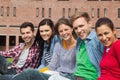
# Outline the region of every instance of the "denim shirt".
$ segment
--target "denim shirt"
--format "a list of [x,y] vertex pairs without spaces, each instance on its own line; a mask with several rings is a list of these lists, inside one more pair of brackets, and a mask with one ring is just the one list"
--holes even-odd
[[[56,42],[60,40],[60,37],[57,35],[55,35],[52,40],[51,43],[50,49],[50,53],[51,57],[53,54],[53,50]],[[41,62],[41,64],[38,68],[38,70],[39,70],[44,67],[47,67],[45,65],[45,61],[44,60],[45,54],[47,51],[46,42],[44,42],[44,50]]]
[[[100,74],[100,68],[99,64],[102,57],[103,51],[103,46],[98,39],[96,34],[94,30],[92,30],[85,40],[86,49],[88,54],[88,56],[91,62],[96,68],[98,72],[98,77]],[[81,43],[81,39],[79,38],[77,40],[76,51],[78,54],[80,47]]]

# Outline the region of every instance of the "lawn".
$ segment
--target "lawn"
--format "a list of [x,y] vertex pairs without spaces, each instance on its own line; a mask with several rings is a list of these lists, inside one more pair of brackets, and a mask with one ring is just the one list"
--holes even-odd
[[11,63],[13,60],[13,58],[6,58],[7,61]]

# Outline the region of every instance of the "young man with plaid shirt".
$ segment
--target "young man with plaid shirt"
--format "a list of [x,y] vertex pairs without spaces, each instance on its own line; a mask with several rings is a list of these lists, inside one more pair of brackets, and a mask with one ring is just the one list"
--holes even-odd
[[[0,73],[4,75],[7,74],[14,74],[21,73],[24,69],[29,68],[37,68],[40,64],[40,59],[41,61],[40,55],[41,55],[40,53],[42,49],[37,42],[34,41],[34,25],[30,22],[24,22],[20,27],[20,31],[22,39],[23,39],[24,43],[21,43],[8,51],[0,51],[1,58],[0,59]],[[9,65],[8,64],[4,57],[9,57],[14,58],[13,62]]]

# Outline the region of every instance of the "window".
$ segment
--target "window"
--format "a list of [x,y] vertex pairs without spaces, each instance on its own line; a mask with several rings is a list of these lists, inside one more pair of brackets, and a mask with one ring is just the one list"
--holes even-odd
[[0,46],[6,46],[6,36],[2,35],[0,35]]
[[0,35],[0,50],[5,51],[6,49],[6,36],[4,35]]
[[1,16],[4,16],[4,8],[5,7],[1,6]]
[[44,17],[44,8],[42,8],[42,17]]
[[16,17],[16,7],[13,7],[13,16]]
[[43,1],[41,0],[31,0],[34,1]]
[[9,46],[15,46],[16,44],[16,36],[9,36]]
[[24,42],[21,36],[19,36],[19,43],[20,43]]
[[65,8],[63,8],[63,13],[62,14],[64,18],[65,16]]
[[68,0],[57,0],[60,1],[70,1]]
[[10,25],[10,27],[16,27],[16,28],[21,26],[17,25]]
[[111,0],[100,0],[103,1],[113,1]]
[[49,17],[51,17],[51,8],[49,8]]
[[72,8],[68,8],[68,17],[70,17],[71,9]]
[[10,8],[8,6],[7,8],[7,16],[9,16],[10,12]]
[[79,11],[77,10],[79,9],[75,8],[75,14]]
[[97,12],[97,18],[100,18],[100,9],[98,7]]
[[100,1],[98,0],[87,0],[90,1]]
[[120,8],[118,8],[118,18],[120,18]]
[[0,25],[0,27],[6,27],[6,25]]
[[104,8],[104,17],[106,17],[106,10],[108,9]]
[[36,17],[39,17],[39,8],[36,8]]
[[92,8],[91,15],[93,19],[94,17],[94,8]]

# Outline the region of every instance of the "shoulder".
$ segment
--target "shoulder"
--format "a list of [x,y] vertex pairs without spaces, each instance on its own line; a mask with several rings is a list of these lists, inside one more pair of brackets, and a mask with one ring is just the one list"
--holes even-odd
[[55,43],[55,47],[56,46],[58,47],[62,45],[61,42],[61,41],[59,41]]
[[60,36],[56,35],[54,35],[52,41],[60,41],[61,40]]
[[86,39],[87,42],[98,43],[100,42],[95,31],[93,29],[89,34]]
[[98,40],[96,32],[93,30],[92,29],[86,39],[87,40]]
[[25,43],[20,43],[17,45],[25,45]]
[[110,50],[114,52],[114,54],[120,55],[120,40],[117,40],[117,41],[113,43],[110,49]]
[[119,49],[120,44],[120,40],[116,40],[118,41],[114,42],[112,46],[117,48],[118,47]]
[[115,41],[112,45],[111,44],[110,51],[114,51],[115,53],[119,53],[120,51],[120,46],[119,48],[120,44],[120,40]]
[[26,44],[24,43],[20,43],[15,46],[16,47],[22,47]]
[[11,49],[9,50],[16,50],[14,49],[18,50],[16,49],[22,49],[23,48],[25,44],[24,43],[20,43],[18,44]]
[[89,36],[89,39],[88,37],[86,41],[88,42],[89,46],[93,46],[97,48],[100,48],[102,51],[104,47],[103,45],[99,40],[95,31],[93,30],[92,30]]
[[57,43],[56,41],[55,48],[56,49],[58,50],[59,48],[60,50],[63,49],[62,41],[58,41]]
[[115,43],[115,44],[120,45],[120,40],[118,39]]

